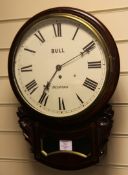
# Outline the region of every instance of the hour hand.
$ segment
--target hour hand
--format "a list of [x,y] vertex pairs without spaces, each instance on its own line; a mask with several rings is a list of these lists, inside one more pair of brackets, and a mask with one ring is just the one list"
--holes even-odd
[[44,91],[49,90],[50,85],[50,81],[49,83],[48,81],[46,85],[44,85]]
[[48,84],[44,85],[44,91],[49,90],[49,89],[51,85],[51,83],[59,70],[60,72],[62,67],[61,65],[57,65],[55,70],[50,79],[47,83]]

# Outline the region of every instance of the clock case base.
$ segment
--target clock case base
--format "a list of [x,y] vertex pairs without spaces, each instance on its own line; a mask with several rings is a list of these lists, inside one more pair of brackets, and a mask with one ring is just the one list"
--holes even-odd
[[110,104],[108,104],[97,114],[97,118],[95,115],[92,122],[88,122],[82,123],[82,127],[75,127],[75,129],[67,128],[66,124],[64,127],[59,126],[55,126],[54,129],[42,121],[36,119],[36,117],[31,114],[27,112],[26,108],[22,106],[19,107],[17,114],[19,118],[19,124],[22,129],[26,140],[28,140],[32,146],[32,150],[37,160],[51,167],[64,170],[72,170],[84,168],[96,163],[99,162],[99,158],[106,152],[106,144],[108,140],[112,126],[113,120],[113,115],[114,113]]

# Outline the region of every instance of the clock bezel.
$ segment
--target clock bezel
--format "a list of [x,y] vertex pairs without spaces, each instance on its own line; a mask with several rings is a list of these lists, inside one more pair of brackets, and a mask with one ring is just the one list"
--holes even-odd
[[[25,106],[32,115],[33,116],[38,116],[44,120],[57,122],[60,121],[68,123],[70,122],[87,120],[89,118],[93,115],[97,113],[100,109],[102,109],[109,100],[111,97],[116,87],[118,81],[119,75],[120,66],[119,63],[119,56],[117,47],[114,40],[112,36],[106,27],[97,19],[93,16],[88,13],[81,10],[69,7],[56,7],[58,8],[54,8],[41,12],[30,19],[23,25],[15,37],[10,50],[8,64],[9,79],[13,90],[17,98],[22,105]],[[109,64],[109,68],[108,72],[106,76],[107,78],[105,84],[102,91],[96,99],[93,104],[92,104],[86,109],[77,114],[69,116],[63,117],[59,117],[61,118],[54,116],[54,117],[39,113],[39,112],[34,110],[31,106],[26,103],[24,99],[20,94],[15,82],[14,77],[13,69],[14,59],[16,52],[16,51],[21,40],[27,30],[36,23],[40,21],[42,18],[45,19],[50,15],[54,15],[55,14],[66,14],[75,16],[79,18],[81,18],[91,24],[100,34],[103,39],[110,54],[109,61],[108,59]]]

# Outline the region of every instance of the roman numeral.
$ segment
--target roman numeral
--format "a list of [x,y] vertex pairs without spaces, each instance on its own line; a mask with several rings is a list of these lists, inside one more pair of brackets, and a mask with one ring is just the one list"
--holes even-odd
[[93,62],[88,62],[88,68],[101,68],[101,61],[95,61]]
[[72,40],[74,40],[76,36],[77,32],[78,33],[79,28],[78,26],[73,36]]
[[26,89],[30,92],[31,95],[34,91],[35,93],[35,91],[38,87],[36,82],[37,81],[33,80],[26,85],[25,84]]
[[44,44],[45,40],[40,31],[38,29],[37,33],[34,34],[39,41],[41,41],[42,44],[43,42]]
[[25,66],[21,68],[21,72],[31,72],[32,70],[32,65],[27,65],[29,66]]
[[86,45],[83,49],[84,53],[86,52],[87,53],[91,53],[89,52],[95,48],[95,43],[96,42],[92,41]]
[[26,48],[24,48],[24,50],[32,53],[36,53],[36,51]]
[[53,28],[55,36],[56,37],[62,37],[61,23],[55,23],[57,24],[53,24]]
[[63,98],[60,97],[58,98],[59,102],[59,110],[65,110],[65,106]]
[[83,104],[84,102],[83,101],[77,93],[76,95],[79,101]]
[[39,103],[44,105],[45,106],[46,106],[48,98],[48,96],[46,92],[43,92],[43,93],[40,98],[39,101]]
[[83,84],[83,85],[93,91],[95,91],[96,87],[97,87],[98,83],[88,78],[86,78]]

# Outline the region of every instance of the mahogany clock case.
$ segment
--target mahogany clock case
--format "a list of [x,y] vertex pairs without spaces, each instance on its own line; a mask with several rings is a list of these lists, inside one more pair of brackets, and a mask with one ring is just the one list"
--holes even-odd
[[[45,164],[58,169],[65,169],[71,170],[83,168],[89,166],[98,162],[101,155],[104,154],[104,150],[109,136],[113,121],[112,119],[113,113],[111,105],[108,105],[108,102],[113,94],[117,85],[120,69],[119,56],[117,47],[115,42],[112,36],[106,27],[96,18],[90,14],[81,10],[75,8],[67,7],[57,7],[55,8],[49,9],[39,13],[27,21],[21,28],[16,35],[12,44],[9,55],[8,62],[8,70],[10,83],[13,90],[15,94],[21,105],[18,109],[17,114],[19,118],[19,122],[24,134],[25,138],[30,142],[35,158],[39,161]],[[63,117],[51,116],[46,115],[37,111],[28,104],[25,100],[17,86],[15,74],[15,60],[16,54],[21,42],[23,37],[29,29],[31,29],[34,25],[43,20],[55,14],[58,14],[72,16],[79,18],[83,20],[92,26],[97,32],[102,39],[104,44],[107,49],[108,55],[106,62],[107,62],[107,71],[104,84],[102,89],[98,96],[90,106],[80,112],[76,114]],[[61,150],[58,143],[65,141],[65,140],[70,142],[72,145],[72,149]],[[42,72],[43,75],[43,69]]]
[[[17,98],[21,104],[21,105],[25,107],[28,112],[33,117],[38,116],[36,117],[42,120],[42,121],[56,126],[57,123],[64,125],[65,124],[69,125],[72,124],[77,124],[87,120],[88,119],[93,120],[95,114],[97,114],[108,102],[114,92],[117,85],[118,80],[119,76],[120,67],[118,50],[114,40],[112,36],[106,27],[96,18],[90,14],[81,10],[75,8],[67,7],[57,7],[55,8],[49,9],[42,12],[41,12],[30,19],[24,24],[16,35],[11,47],[10,50],[8,62],[8,68],[9,78],[11,85],[12,88]],[[37,111],[36,111],[29,106],[21,96],[18,89],[17,88],[15,82],[15,75],[14,71],[15,57],[17,50],[22,38],[27,31],[29,29],[35,24],[40,21],[44,19],[44,16],[46,19],[46,16],[54,14],[60,14],[58,13],[65,14],[70,14],[79,17],[83,19],[89,23],[99,32],[105,43],[109,51],[110,55],[107,59],[108,63],[108,71],[104,85],[103,89],[99,96],[98,96],[93,104],[92,104],[86,109],[79,113],[72,116],[70,116],[59,118],[55,116],[53,117],[42,114]]]

